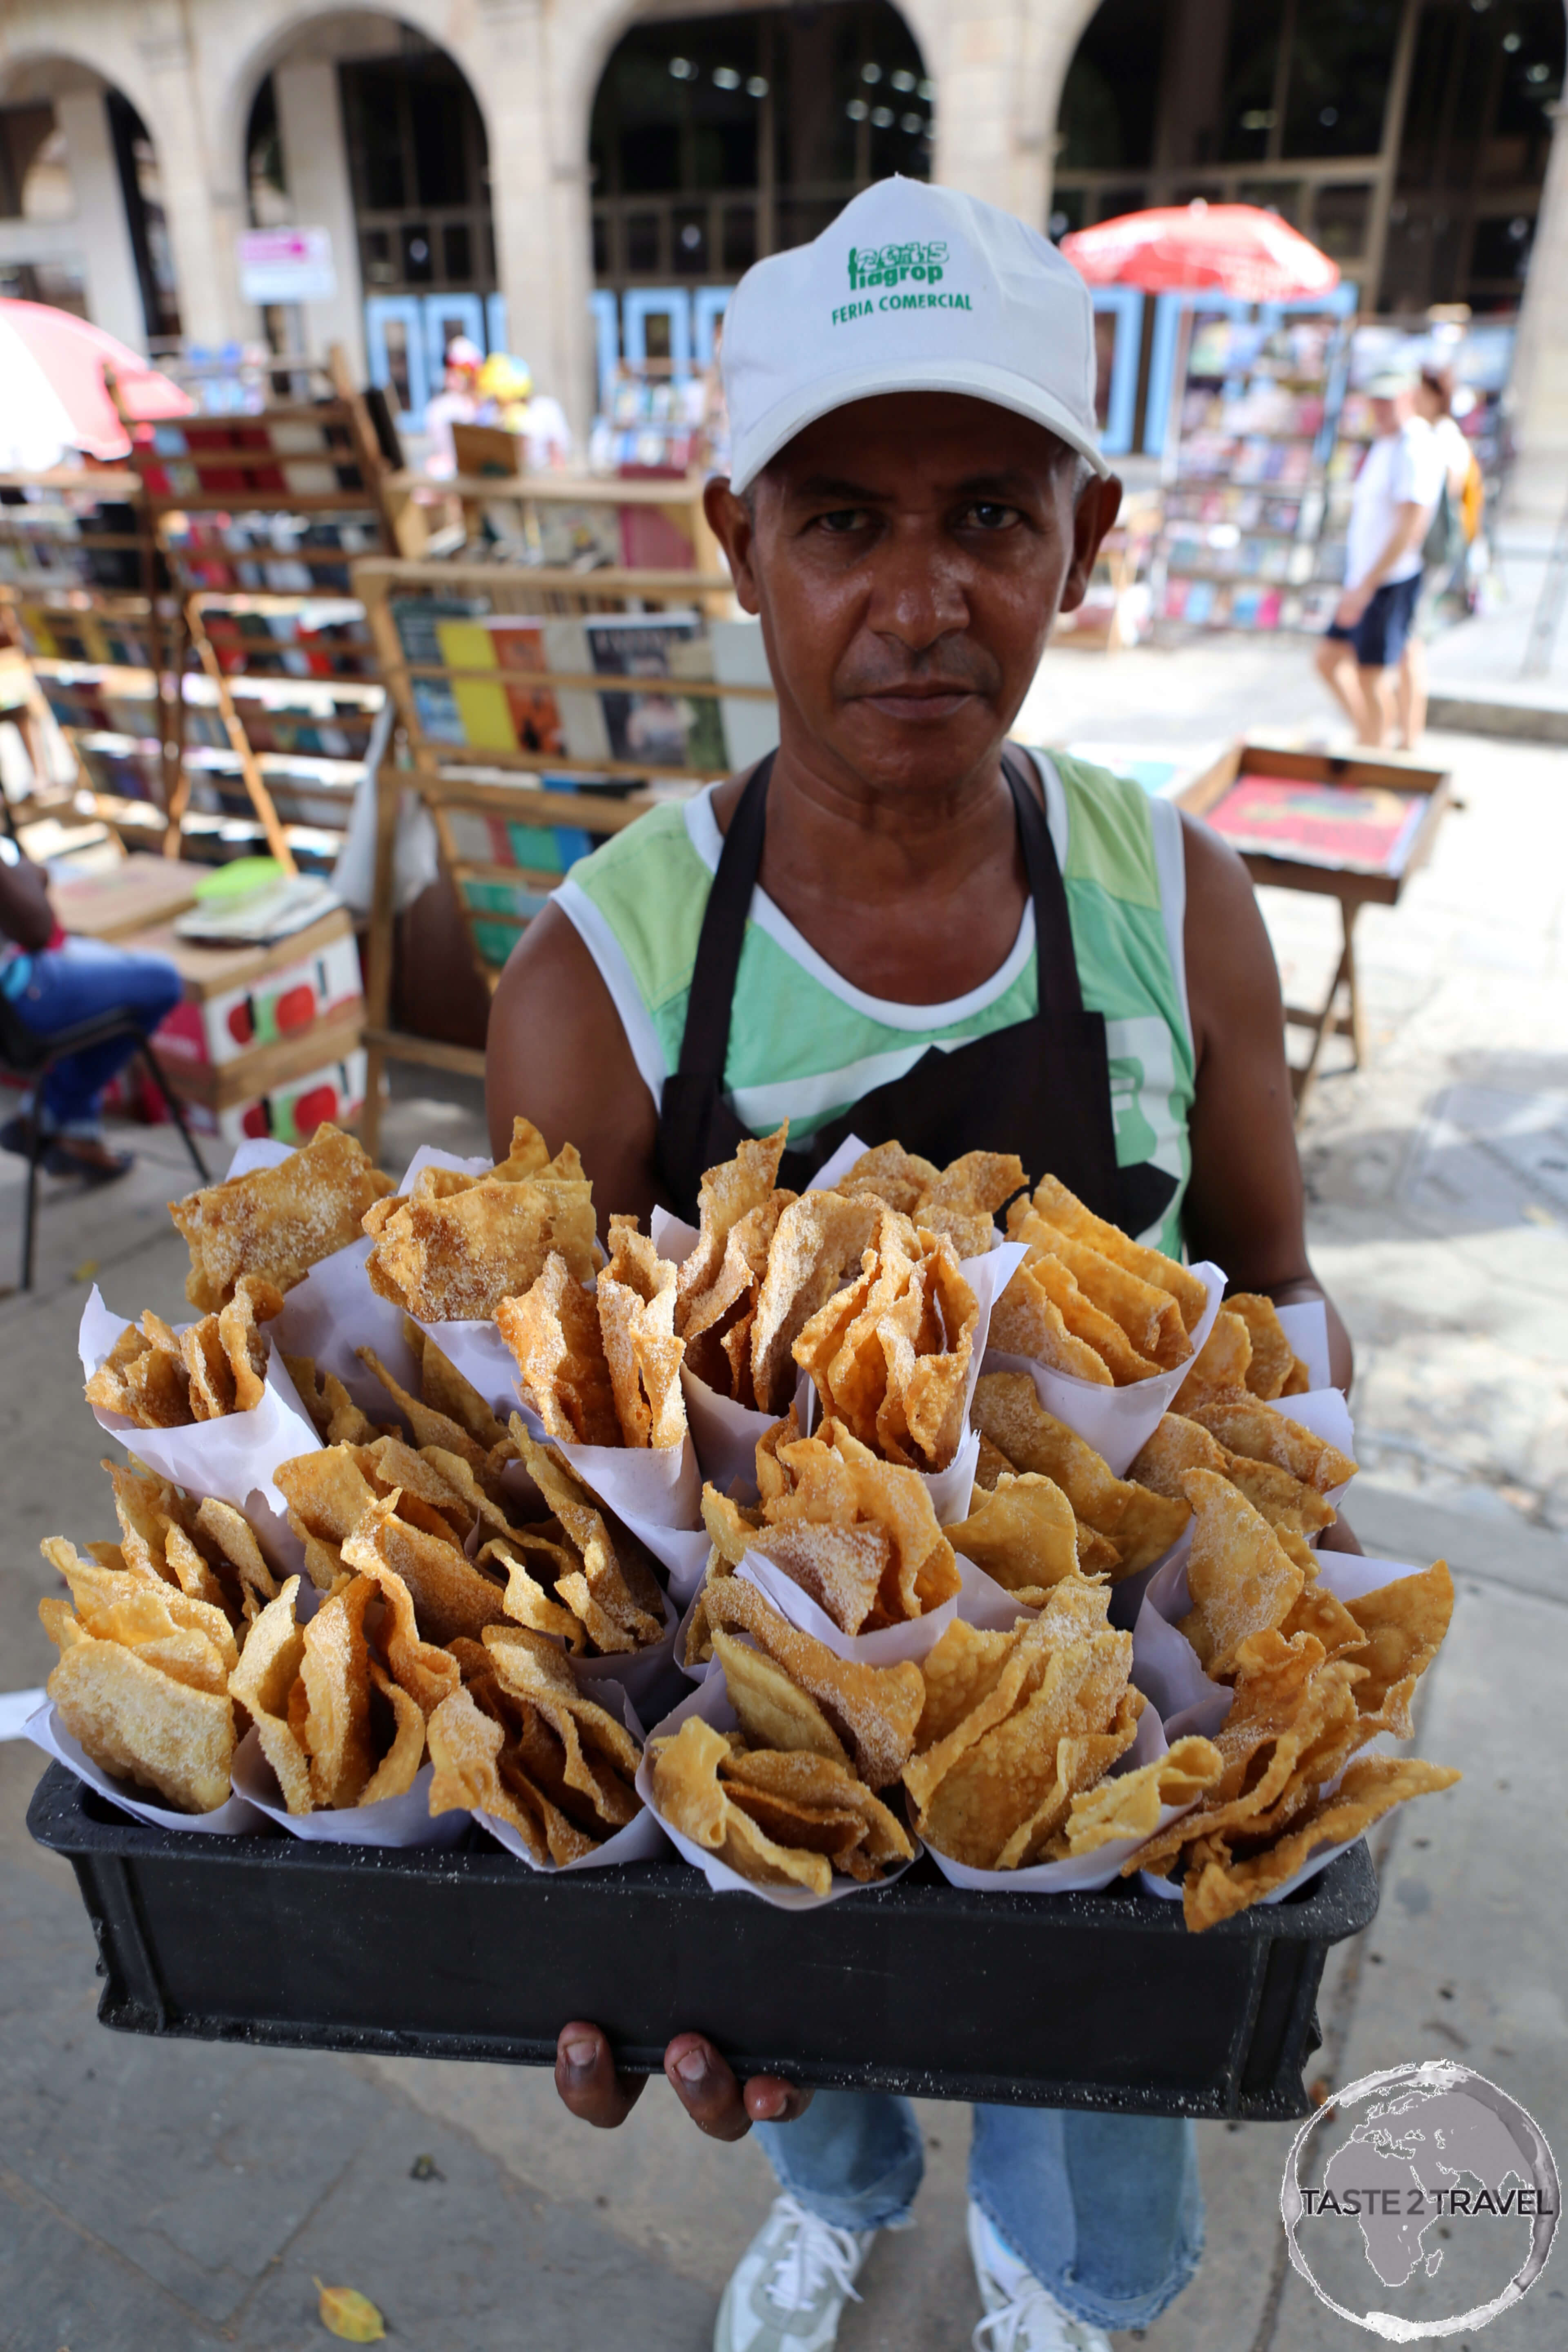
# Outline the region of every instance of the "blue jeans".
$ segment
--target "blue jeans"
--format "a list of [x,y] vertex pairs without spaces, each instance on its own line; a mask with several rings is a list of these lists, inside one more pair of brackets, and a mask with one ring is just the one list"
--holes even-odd
[[[1072,2316],[1110,2331],[1148,2326],[1191,2281],[1203,2252],[1203,2206],[1193,2125],[1178,2119],[984,2105],[974,2106],[969,2191],[1008,2247]],[[906,2218],[923,2174],[921,2132],[909,2101],[889,2095],[818,2091],[805,2115],[794,2122],[756,2126],[780,2184],[819,2220],[855,2231],[894,2225]]]
[[[146,1034],[154,1029],[183,996],[182,982],[174,966],[161,958],[132,953],[88,939],[70,938],[60,946],[17,961],[5,971],[5,992],[23,1026],[42,1038],[110,1012],[128,1012]],[[47,1075],[37,1108],[40,1124],[50,1131],[90,1133],[96,1129],[99,1097],[136,1050],[132,1041],[122,1037],[65,1057]]]

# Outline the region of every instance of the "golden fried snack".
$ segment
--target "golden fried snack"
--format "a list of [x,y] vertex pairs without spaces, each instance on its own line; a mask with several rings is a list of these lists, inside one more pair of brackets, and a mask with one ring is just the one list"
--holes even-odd
[[1191,1517],[1189,1506],[1131,1482],[1116,1478],[1101,1456],[1041,1406],[1032,1378],[1026,1374],[983,1374],[977,1384],[970,1413],[973,1423],[1017,1469],[1049,1477],[1065,1491],[1078,1517],[1117,1547],[1121,1564],[1112,1575],[1129,1576],[1151,1566],[1173,1546]]
[[203,1314],[226,1306],[241,1276],[250,1276],[286,1291],[322,1259],[359,1239],[362,1221],[375,1202],[392,1191],[391,1180],[374,1169],[358,1141],[323,1122],[309,1142],[278,1165],[206,1187],[169,1204],[171,1215],[191,1251],[191,1265],[185,1286],[187,1298]]
[[363,1221],[374,1244],[365,1268],[373,1287],[422,1322],[490,1318],[503,1298],[526,1293],[554,1253],[563,1258],[574,1280],[584,1285],[593,1276],[595,1230],[591,1187],[574,1148],[568,1144],[552,1160],[532,1125],[518,1118],[509,1158],[481,1178],[428,1166],[420,1171],[411,1194],[379,1201]]

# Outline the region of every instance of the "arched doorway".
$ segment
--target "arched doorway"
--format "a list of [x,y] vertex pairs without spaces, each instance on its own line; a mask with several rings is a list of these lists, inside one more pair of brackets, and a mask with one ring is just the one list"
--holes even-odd
[[1522,289],[1564,73],[1563,0],[1102,0],[1081,35],[1062,93],[1051,226],[1054,235],[1148,205],[1240,200],[1276,210],[1331,253],[1369,309],[1387,312],[1464,302],[1479,312],[1513,309]]
[[631,26],[609,58],[597,89],[590,135],[595,277],[602,371],[617,357],[704,361],[728,290],[755,258],[814,238],[858,189],[892,173],[929,177],[934,89],[910,26],[889,0],[835,0],[834,5],[648,20]]
[[180,318],[157,154],[144,121],[124,93],[74,59],[42,58],[12,74],[0,90],[0,295],[47,303],[88,318],[134,348],[157,350],[178,344]]
[[331,239],[337,293],[331,305],[306,306],[312,315],[293,320],[279,306],[267,314],[268,333],[277,348],[314,348],[326,341],[342,341],[372,383],[385,388],[404,425],[419,425],[450,340],[464,333],[485,350],[506,347],[508,320],[498,286],[487,130],[475,93],[456,60],[420,33],[393,18],[355,12],[316,18],[297,34],[256,89],[247,131],[247,187],[254,226],[326,226]]

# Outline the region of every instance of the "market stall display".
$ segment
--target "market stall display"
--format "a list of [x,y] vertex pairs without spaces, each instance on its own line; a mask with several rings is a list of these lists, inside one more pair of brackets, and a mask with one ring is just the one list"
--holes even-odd
[[62,804],[74,806],[84,788],[92,797],[87,806],[135,845],[161,845],[178,792],[180,712],[177,695],[184,625],[158,565],[145,502],[135,473],[58,467],[39,475],[10,474],[0,478],[0,590],[8,630],[26,655],[31,674],[79,765],[79,779]]
[[206,692],[193,701],[189,733],[199,749],[184,761],[169,814],[175,838],[190,813],[216,818],[226,855],[260,841],[287,871],[335,859],[384,695],[349,572],[355,556],[388,551],[395,544],[383,490],[384,467],[365,406],[335,352],[325,366],[284,361],[256,373],[255,401],[242,411],[157,423],[131,453],[159,549],[172,576]]
[[1344,384],[1349,321],[1328,313],[1255,320],[1205,313],[1196,310],[1173,403],[1174,428],[1165,441],[1163,523],[1154,564],[1155,609],[1161,621],[1189,626],[1314,630],[1325,624],[1338,591],[1323,584],[1317,546],[1324,512],[1324,478]]
[[662,796],[726,774],[776,740],[774,699],[755,625],[715,616],[706,606],[731,604],[723,574],[679,571],[572,570],[455,560],[427,563],[368,560],[354,566],[353,579],[412,761],[408,769],[381,769],[377,870],[368,950],[368,1117],[375,1119],[383,1060],[402,1056],[479,1074],[483,1059],[476,1049],[408,1036],[390,1026],[394,910],[392,852],[402,794],[412,791],[431,812],[443,870],[454,887],[477,971],[491,989],[518,937],[575,859]]
[[[42,1604],[61,1658],[31,1734],[58,1760],[34,1803],[34,1832],[71,1856],[105,1946],[107,2021],[144,2029],[540,2060],[568,2001],[604,2017],[628,2067],[648,2066],[683,2004],[734,2053],[816,2080],[1175,2113],[1292,2114],[1325,1944],[1371,1916],[1360,1831],[1394,1802],[1458,1777],[1443,1768],[1360,1756],[1378,1733],[1408,1736],[1410,1695],[1447,1630],[1447,1573],[1319,1557],[1311,1543],[1353,1469],[1343,1400],[1321,1392],[1322,1318],[1238,1296],[1095,1218],[1049,1175],[1026,1193],[1017,1162],[973,1153],[946,1169],[851,1138],[800,1198],[776,1188],[786,1129],[707,1172],[700,1230],[612,1218],[606,1263],[581,1168],[520,1118],[499,1167],[420,1153],[398,1187],[330,1127],[297,1151],[254,1147],[227,1179],[174,1205],[191,1251],[192,1325],[120,1321],[93,1296],[80,1340],[89,1402],[139,1465],[112,1474],[117,1542],[46,1546],[72,1596]],[[688,1352],[700,1339],[784,1411],[752,1413],[755,1500],[711,1482],[736,1433],[706,1414]],[[282,1902],[310,1914],[287,1983],[242,1955],[252,1911]],[[942,1995],[914,2043],[869,1987],[890,1966]],[[1038,1991],[1023,2025],[984,1994],[1005,1946]],[[842,2007],[787,1994],[805,1956],[844,1969]],[[746,1893],[717,1975],[704,1911],[719,1890]],[[504,1978],[438,1959],[454,1950],[508,1953]],[[572,1898],[541,1910],[522,1889],[570,1871]],[[594,1961],[591,1943],[609,1924],[636,1969]],[[425,1957],[412,1973],[377,1964],[393,1935]],[[710,1483],[645,1476],[691,1451]],[[779,1331],[792,1378],[758,1375]],[[990,1222],[1013,1194],[1010,1242]]]
[[1409,878],[1429,858],[1449,795],[1448,773],[1404,758],[1299,751],[1271,743],[1243,741],[1178,793],[1181,806],[1215,826],[1240,853],[1255,883],[1335,898],[1341,911],[1342,947],[1328,992],[1318,1007],[1286,1005],[1286,1023],[1307,1030],[1311,1040],[1306,1064],[1291,1068],[1299,1118],[1310,1095],[1327,1037],[1349,1035],[1355,1066],[1363,1066],[1367,1048],[1353,947],[1355,919],[1363,904],[1397,905]]

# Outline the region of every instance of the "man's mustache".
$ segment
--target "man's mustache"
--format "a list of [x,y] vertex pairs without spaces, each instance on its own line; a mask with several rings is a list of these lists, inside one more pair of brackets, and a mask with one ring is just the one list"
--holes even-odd
[[995,694],[1002,682],[1000,667],[978,646],[949,644],[933,647],[928,655],[879,659],[858,657],[841,669],[836,683],[839,698],[846,699],[909,694],[972,693],[984,698]]

